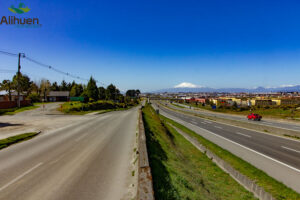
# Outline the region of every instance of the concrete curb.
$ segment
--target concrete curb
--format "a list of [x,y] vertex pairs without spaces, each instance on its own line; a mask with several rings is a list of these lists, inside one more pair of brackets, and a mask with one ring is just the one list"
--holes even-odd
[[137,196],[137,200],[154,200],[154,193],[152,180],[151,169],[149,165],[148,155],[147,152],[146,139],[143,121],[142,115],[142,111],[140,108],[139,113],[139,131],[138,148],[139,156],[138,177],[138,183]]
[[186,139],[191,143],[199,150],[203,153],[215,163],[224,171],[226,172],[233,178],[249,191],[253,193],[255,196],[261,200],[275,200],[275,198],[261,187],[259,186],[253,181],[238,171],[233,168],[233,167],[216,155],[209,150],[201,144],[195,139],[184,132],[180,130],[174,126],[170,124],[172,127]]

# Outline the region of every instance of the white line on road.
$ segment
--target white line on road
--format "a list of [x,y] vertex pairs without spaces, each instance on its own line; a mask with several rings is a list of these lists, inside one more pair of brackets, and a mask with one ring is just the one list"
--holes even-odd
[[251,138],[251,136],[238,132],[236,132],[236,134],[243,135],[243,136]]
[[206,124],[208,123],[202,122],[200,123],[204,124]]
[[214,126],[214,127],[219,129],[223,129],[223,128],[218,126]]
[[[297,172],[300,172],[300,169],[298,169],[294,167],[280,161],[276,159],[259,152],[245,146],[224,137],[210,131],[206,129],[200,127],[196,127],[198,128],[206,131],[216,136],[228,141],[241,147],[255,153],[271,160],[289,168]],[[173,120],[179,122],[177,123],[182,123],[182,120],[178,119],[177,119],[173,117],[168,114],[167,114],[166,118],[167,117]],[[250,130],[250,129],[243,128],[243,129]],[[271,136],[275,136],[277,135],[273,135]],[[286,139],[282,137],[281,137],[281,138]],[[192,124],[191,124],[191,125],[195,126]],[[238,126],[233,126],[236,127]],[[237,127],[240,128],[242,127]],[[297,140],[292,140],[295,141]],[[261,133],[263,133],[262,131]],[[268,135],[270,135],[269,133]],[[281,136],[277,136],[279,137]]]
[[204,122],[211,124],[213,122],[207,121]]
[[300,151],[296,150],[283,146],[281,146],[282,148],[287,149],[291,151],[293,151],[299,153],[300,153]]
[[23,177],[31,172],[35,169],[42,165],[43,164],[42,162],[38,164],[33,167],[17,177],[5,185],[0,188],[0,191],[4,190],[6,188],[12,184],[16,182]]

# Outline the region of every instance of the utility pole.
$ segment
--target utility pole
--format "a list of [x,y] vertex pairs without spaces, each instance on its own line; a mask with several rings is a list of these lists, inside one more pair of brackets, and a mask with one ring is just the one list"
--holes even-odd
[[20,62],[21,56],[25,57],[25,54],[23,53],[19,53],[18,56],[18,65],[17,80],[17,90],[18,96],[18,100],[17,104],[19,109],[21,107],[20,98],[20,79],[21,71],[20,73],[21,67],[21,66]]

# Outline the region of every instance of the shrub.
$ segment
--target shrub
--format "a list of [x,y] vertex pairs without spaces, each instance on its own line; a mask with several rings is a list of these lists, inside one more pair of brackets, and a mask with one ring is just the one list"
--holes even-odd
[[28,97],[31,101],[32,103],[39,102],[41,101],[40,96],[40,95],[36,93],[33,93],[28,96]]

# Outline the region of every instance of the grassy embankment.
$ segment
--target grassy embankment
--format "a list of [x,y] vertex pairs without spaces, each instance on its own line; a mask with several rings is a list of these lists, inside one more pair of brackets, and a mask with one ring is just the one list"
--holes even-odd
[[214,153],[228,163],[237,170],[251,179],[255,181],[258,185],[262,187],[268,192],[274,196],[278,200],[296,200],[300,199],[300,194],[297,193],[283,184],[272,178],[262,171],[256,168],[247,162],[227,151],[223,149],[217,145],[207,140],[193,131],[178,123],[170,119],[160,116],[165,122],[169,123],[195,138],[203,145],[208,149]]
[[97,111],[99,111],[98,114],[102,113],[119,110],[126,110],[138,104],[130,103],[127,104],[123,103],[115,103],[111,101],[98,101],[96,102],[85,103],[77,102],[67,102],[63,104],[62,105],[62,109],[61,111],[68,114],[72,114],[81,115]]
[[6,148],[7,147],[13,144],[14,144],[24,141],[28,140],[38,135],[40,133],[34,132],[30,133],[27,133],[14,136],[4,139],[0,140],[0,149]]
[[[245,116],[252,112],[259,114],[264,117],[272,118],[285,119],[300,119],[300,110],[298,109],[297,109],[292,112],[292,109],[287,107],[281,107],[275,106],[263,107],[257,108],[259,107],[252,107],[250,112],[250,108],[245,110],[243,109],[238,109],[222,108],[212,109],[210,105],[205,106],[192,104],[184,104],[186,105],[195,107],[215,112],[227,113],[230,114],[236,114],[240,115]],[[172,105],[176,106],[175,104]]]
[[164,120],[156,114],[154,110],[147,104],[143,110],[143,118],[145,125],[149,158],[151,168],[156,199],[192,199],[222,199],[227,200],[255,199],[252,193],[249,192],[240,185],[232,178],[228,174],[224,172],[207,157],[191,144]]

